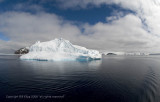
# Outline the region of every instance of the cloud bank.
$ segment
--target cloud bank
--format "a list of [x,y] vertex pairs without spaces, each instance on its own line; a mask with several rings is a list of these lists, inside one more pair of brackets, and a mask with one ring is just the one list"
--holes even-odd
[[145,29],[147,29],[153,33],[153,34],[158,35],[159,35],[159,31],[158,29],[160,26],[160,12],[159,14],[160,8],[160,1],[158,0],[128,0],[130,1],[126,0],[66,0],[68,1],[64,0],[60,0],[59,3],[60,7],[68,9],[66,8],[73,8],[77,7],[85,9],[91,5],[91,4],[98,7],[102,5],[106,4],[106,6],[108,5],[115,4],[120,6],[120,7],[128,9],[134,11],[138,17],[142,19],[143,23],[145,23],[148,28]]
[[52,13],[42,12],[44,11],[38,11],[37,13],[19,12],[15,11],[5,12],[0,14],[0,31],[8,37],[10,38],[10,41],[6,41],[0,40],[0,52],[4,53],[5,52],[11,53],[15,50],[21,47],[29,46],[38,40],[42,41],[51,40],[55,38],[59,38],[61,37],[69,40],[73,43],[79,45],[84,46],[88,48],[101,50],[114,51],[130,52],[130,51],[153,52],[160,52],[160,47],[159,45],[160,41],[159,34],[160,30],[158,29],[160,26],[160,15],[158,12],[160,9],[160,2],[153,0],[144,0],[146,1],[140,0],[129,1],[123,0],[77,0],[61,0],[59,5],[64,8],[67,9],[71,8],[72,9],[78,6],[79,8],[86,9],[91,4],[96,6],[100,6],[103,4],[111,5],[112,4],[120,5],[122,8],[129,9],[135,12],[135,14],[131,13],[126,15],[120,16],[119,17],[119,13],[109,17],[106,17],[106,22],[107,20],[111,21],[108,23],[100,22],[95,23],[97,24],[92,25],[85,23],[81,24],[80,26],[76,25],[73,21],[68,21],[62,17]]

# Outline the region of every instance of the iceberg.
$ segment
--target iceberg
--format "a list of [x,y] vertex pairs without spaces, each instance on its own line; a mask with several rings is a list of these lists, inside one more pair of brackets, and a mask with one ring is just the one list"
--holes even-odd
[[99,60],[103,57],[102,56],[99,52],[100,51],[88,49],[87,48],[76,45],[74,45],[67,40],[61,38],[59,39],[56,38],[56,39],[49,41],[45,42],[41,42],[39,41],[32,45],[29,49],[29,53],[25,54],[20,57],[20,59],[27,60],[31,60],[46,61],[50,60],[55,61],[84,61],[95,60]]

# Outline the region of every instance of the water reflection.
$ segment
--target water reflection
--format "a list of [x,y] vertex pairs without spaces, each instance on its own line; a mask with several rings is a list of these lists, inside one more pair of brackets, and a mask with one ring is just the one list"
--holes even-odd
[[50,95],[61,94],[59,95],[65,94],[67,100],[75,102],[80,101],[84,102],[85,101],[94,102],[92,101],[101,102],[159,102],[160,98],[160,70],[159,66],[160,66],[159,59],[155,59],[151,57],[146,58],[140,57],[114,57],[108,56],[110,57],[105,57],[101,60],[95,60],[86,62],[70,61],[57,62],[49,61],[31,61],[15,59],[16,60],[6,60],[0,59],[0,62],[2,62],[0,70],[0,93],[6,94],[10,93],[11,94],[37,94]]
[[77,69],[83,69],[85,67],[94,68],[96,69],[100,67],[102,63],[102,60],[85,61],[38,61],[26,60],[22,60],[19,62],[23,65],[31,67],[38,69],[40,68],[45,70],[49,69],[53,69],[53,70],[55,69],[64,70],[72,68]]

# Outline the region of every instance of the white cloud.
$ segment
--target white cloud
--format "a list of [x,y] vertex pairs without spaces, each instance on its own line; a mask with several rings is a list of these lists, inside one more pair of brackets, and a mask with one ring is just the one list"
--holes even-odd
[[18,11],[30,11],[35,12],[44,11],[44,8],[40,6],[35,4],[23,3],[20,3],[16,4],[13,8],[13,10]]
[[91,4],[93,4],[98,7],[103,4],[115,4],[119,5],[124,6],[131,9],[138,9],[139,7],[140,0],[133,0],[135,1],[131,0],[133,1],[129,0],[59,0],[59,6],[63,8],[75,8],[77,7],[86,9],[84,8],[86,8]]
[[[160,39],[157,37],[150,34],[141,27],[143,26],[141,20],[136,16],[131,14],[124,17],[114,21],[113,22],[108,24],[106,23],[102,23],[100,22],[92,26],[90,25],[86,25],[85,30],[86,30],[85,33],[90,34],[89,37],[90,38],[82,37],[82,39],[86,39],[86,41],[89,39],[93,39],[96,41],[94,42],[91,40],[87,44],[94,46],[93,48],[99,47],[99,49],[102,49],[114,51],[152,51],[159,51],[160,49],[159,49],[160,47],[157,47],[160,41],[159,41]],[[98,41],[98,45],[97,43]]]
[[160,32],[159,30],[160,26],[160,12],[159,14],[160,8],[160,1],[158,0],[59,0],[61,1],[60,4],[61,2],[61,7],[66,8],[73,8],[77,7],[82,8],[86,8],[90,5],[88,4],[94,4],[95,6],[99,6],[103,4],[116,4],[122,7],[123,8],[129,9],[137,13],[137,16],[143,19],[149,28],[147,29],[150,30],[151,30],[152,34],[160,36],[159,32]]
[[[5,34],[5,35],[11,39],[11,41],[19,43],[24,43],[20,45],[22,46],[21,47],[27,46],[34,43],[35,41],[40,40],[42,40],[41,41],[54,39],[56,37],[63,37],[67,39],[73,38],[73,37],[78,35],[79,33],[80,35],[80,30],[75,26],[71,24],[71,22],[66,21],[59,17],[54,14],[43,13],[33,14],[22,12],[8,12],[0,15],[0,31]],[[7,44],[11,42],[6,42]],[[3,46],[2,44],[1,46]],[[19,45],[18,47],[20,47]],[[11,49],[13,49],[12,47]]]
[[[41,12],[34,14],[22,12],[8,12],[0,14],[0,31],[2,32],[12,40],[8,41],[0,41],[0,52],[12,51],[21,47],[28,46],[32,44],[38,40],[44,41],[53,39],[56,37],[62,37],[69,40],[74,43],[89,48],[106,50],[111,51],[135,51],[156,52],[160,52],[159,42],[160,44],[160,38],[156,35],[159,35],[159,26],[160,22],[158,18],[160,15],[157,13],[159,9],[159,3],[153,1],[148,0],[143,2],[138,0],[133,1],[119,0],[115,0],[111,1],[107,0],[88,0],[80,1],[76,0],[73,2],[67,2],[66,7],[72,7],[76,5],[82,6],[84,9],[89,3],[93,3],[99,7],[102,3],[113,4],[111,3],[120,4],[124,8],[133,10],[138,13],[134,15],[132,14],[127,14],[125,17],[122,13],[105,18],[111,21],[110,23],[106,23],[98,22],[96,25],[82,24],[80,28],[70,21],[67,21],[61,17],[54,14],[44,13],[46,12]],[[145,30],[143,25],[142,18],[148,26],[151,31],[150,33]],[[84,32],[81,32],[82,27],[84,30]],[[152,7],[147,8],[148,5]],[[147,6],[147,2],[149,2]],[[74,4],[73,6],[70,4]]]

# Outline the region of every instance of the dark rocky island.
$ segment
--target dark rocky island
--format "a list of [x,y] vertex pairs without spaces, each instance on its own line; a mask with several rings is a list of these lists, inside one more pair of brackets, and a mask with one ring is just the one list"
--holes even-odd
[[109,53],[106,55],[118,55],[114,53],[113,53]]
[[20,49],[15,51],[14,54],[27,54],[29,52],[29,48],[25,47],[26,48],[20,48]]

